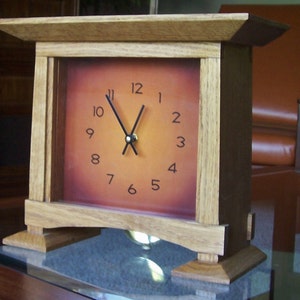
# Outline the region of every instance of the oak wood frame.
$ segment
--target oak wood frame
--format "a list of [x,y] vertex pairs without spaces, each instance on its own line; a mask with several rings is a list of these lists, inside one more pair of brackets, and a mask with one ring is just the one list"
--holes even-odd
[[[64,89],[63,85],[56,82],[64,82],[61,78],[64,68],[59,66],[61,57],[113,57],[117,56],[128,57],[151,57],[165,57],[201,57],[201,72],[208,72],[202,69],[209,67],[203,61],[215,57],[212,64],[217,64],[220,56],[220,46],[215,44],[193,45],[182,43],[176,45],[163,43],[153,44],[132,43],[124,44],[97,43],[77,45],[67,43],[59,45],[48,43],[38,43],[36,53],[36,94],[33,95],[36,100],[33,121],[33,137],[30,176],[30,189],[29,198],[26,202],[26,224],[37,227],[45,228],[68,227],[114,227],[133,230],[142,231],[182,245],[198,252],[208,253],[212,252],[215,256],[224,255],[226,226],[218,224],[218,193],[209,196],[212,206],[206,215],[213,215],[207,220],[203,220],[198,212],[195,222],[174,220],[167,218],[152,217],[141,214],[111,211],[107,209],[91,208],[54,202],[62,197],[62,181],[60,168],[63,164],[63,153],[64,103],[58,99],[62,92],[57,89]],[[199,162],[198,170],[202,170],[202,174],[198,174],[197,211],[201,211],[206,204],[201,202],[208,197],[201,197],[201,178],[211,178],[210,182],[216,187],[218,183],[219,172],[218,159],[219,154],[218,145],[212,144],[217,140],[213,134],[207,134],[199,144],[199,156],[203,157],[201,153],[214,151],[214,155],[210,154],[211,160],[205,159]],[[202,97],[206,98],[211,97],[210,88],[203,91]],[[199,118],[204,119],[211,115],[201,110]],[[215,123],[207,120],[203,122],[208,126]],[[169,227],[167,232],[162,231],[161,227]],[[211,145],[209,150],[205,149],[202,145]],[[212,108],[210,113],[219,114],[219,112],[214,112]],[[208,162],[208,166],[203,168],[203,164]],[[39,203],[43,202],[43,207],[38,207]],[[215,129],[206,129],[218,133]],[[118,49],[112,53],[111,48]],[[199,131],[207,131],[200,127]],[[208,84],[199,83],[204,87]],[[78,213],[80,217],[73,217]],[[208,187],[209,191],[215,190]],[[38,214],[42,211],[42,216]],[[152,224],[161,224],[156,226]]]

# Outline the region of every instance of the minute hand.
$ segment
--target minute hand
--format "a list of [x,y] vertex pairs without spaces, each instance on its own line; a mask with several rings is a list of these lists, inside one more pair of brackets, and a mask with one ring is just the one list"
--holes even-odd
[[[125,137],[129,136],[125,127],[120,117],[119,116],[119,115],[112,102],[109,96],[107,94],[105,95],[107,100],[111,107],[119,123],[125,135]],[[129,144],[130,144],[135,154],[138,155],[137,151],[135,147],[132,142],[129,142]],[[126,144],[127,146],[128,144],[128,143]]]

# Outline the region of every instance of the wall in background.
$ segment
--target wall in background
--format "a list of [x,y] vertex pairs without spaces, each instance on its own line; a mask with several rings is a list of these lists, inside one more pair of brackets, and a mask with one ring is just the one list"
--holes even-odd
[[182,0],[158,0],[159,2],[158,12],[163,14],[164,13],[217,13],[220,9],[221,5],[226,4],[261,4],[270,5],[283,4],[285,5],[300,4],[300,0],[226,0],[188,0],[190,1]]
[[271,5],[282,4],[287,5],[300,4],[300,0],[188,0],[128,0],[80,0],[80,15],[103,15],[126,14],[145,14],[149,13],[150,3],[158,3],[158,14],[195,13],[215,13],[219,12],[221,6],[225,4],[258,4]]
[[[0,31],[0,197],[24,195],[28,195],[29,157],[30,149],[31,119],[35,49],[33,43],[22,41]],[[78,14],[78,0],[0,0],[0,18],[36,17],[37,16],[53,16],[74,15]]]

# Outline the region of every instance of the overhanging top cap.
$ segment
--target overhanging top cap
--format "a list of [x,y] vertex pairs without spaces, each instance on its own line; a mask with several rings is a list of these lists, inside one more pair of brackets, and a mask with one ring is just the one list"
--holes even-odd
[[262,45],[266,44],[279,36],[287,30],[288,26],[271,21],[245,13],[235,13],[233,14],[202,14],[168,15],[102,16],[68,17],[52,17],[32,18],[0,19],[0,30],[27,41],[46,42],[151,42],[159,41],[164,42],[196,42],[203,41],[208,42],[225,41],[242,44],[251,45]]

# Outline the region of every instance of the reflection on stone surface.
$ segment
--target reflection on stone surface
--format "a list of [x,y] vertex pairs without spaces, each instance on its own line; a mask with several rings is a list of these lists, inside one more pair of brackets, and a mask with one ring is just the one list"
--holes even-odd
[[158,242],[159,242],[160,239],[156,237],[149,235],[145,233],[134,231],[125,231],[128,237],[134,242],[140,245],[141,245],[144,250],[150,250],[152,246],[153,245]]

